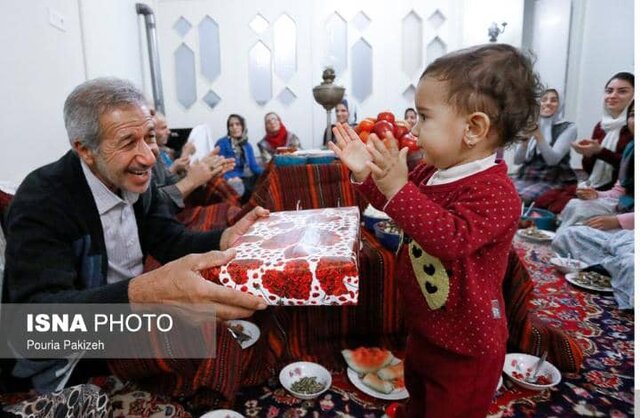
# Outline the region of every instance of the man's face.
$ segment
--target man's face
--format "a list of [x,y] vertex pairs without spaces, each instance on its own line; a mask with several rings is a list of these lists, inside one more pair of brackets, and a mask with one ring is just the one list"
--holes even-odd
[[171,132],[168,126],[165,118],[158,113],[153,117],[155,124],[156,140],[159,145],[164,146],[167,144],[169,136]]
[[76,148],[81,157],[99,179],[112,191],[123,190],[139,194],[145,192],[149,185],[151,177],[151,170],[155,162],[155,158],[151,148],[156,146],[156,137],[153,120],[146,106],[133,105],[110,110],[103,113],[100,118],[101,135],[99,149],[93,151],[77,143]]

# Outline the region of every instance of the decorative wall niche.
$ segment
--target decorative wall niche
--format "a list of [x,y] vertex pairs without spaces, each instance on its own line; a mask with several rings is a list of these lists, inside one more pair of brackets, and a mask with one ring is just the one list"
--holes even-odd
[[297,47],[296,26],[292,18],[286,14],[284,14],[278,18],[274,24],[274,36],[273,40],[274,48],[274,58],[275,62],[274,69],[276,75],[285,81],[289,81],[297,70],[297,56],[296,52]]
[[198,25],[200,57],[200,69],[205,78],[212,82],[221,74],[221,63],[220,44],[219,29],[218,25],[210,16],[206,16]]
[[248,66],[250,90],[254,100],[259,104],[263,105],[270,101],[272,97],[272,54],[269,48],[263,42],[257,41],[249,52],[249,66]]
[[188,109],[193,105],[197,99],[196,86],[195,63],[195,53],[183,42],[176,50],[174,54],[176,85],[176,90],[178,102]]

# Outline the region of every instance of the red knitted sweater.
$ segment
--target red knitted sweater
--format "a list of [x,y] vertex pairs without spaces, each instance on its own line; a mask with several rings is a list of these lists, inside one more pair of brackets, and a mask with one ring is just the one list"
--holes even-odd
[[[436,169],[422,165],[413,170],[406,185],[390,200],[384,209],[412,241],[403,246],[398,256],[397,276],[401,283],[402,302],[406,311],[411,337],[422,343],[435,345],[457,354],[474,356],[495,355],[505,349],[507,333],[502,286],[510,247],[520,214],[520,199],[507,173],[506,163],[502,163],[452,183],[427,186],[426,182]],[[376,208],[382,209],[386,201],[370,177],[358,188]]]

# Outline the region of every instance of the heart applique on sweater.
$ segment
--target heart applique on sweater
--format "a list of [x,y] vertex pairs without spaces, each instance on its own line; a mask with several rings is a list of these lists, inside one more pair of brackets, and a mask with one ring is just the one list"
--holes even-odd
[[444,306],[449,296],[449,277],[441,261],[426,252],[413,240],[409,244],[409,254],[414,273],[419,285],[421,291],[430,309],[435,310]]

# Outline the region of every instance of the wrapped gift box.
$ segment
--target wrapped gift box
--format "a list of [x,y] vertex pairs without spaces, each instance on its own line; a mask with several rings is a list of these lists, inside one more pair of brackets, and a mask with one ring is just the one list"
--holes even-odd
[[223,285],[262,297],[271,305],[335,305],[356,304],[358,299],[358,288],[359,212],[357,207],[345,207],[294,211],[274,212],[267,218],[258,220],[243,237],[233,244],[237,251],[236,258],[220,269],[219,280]]

